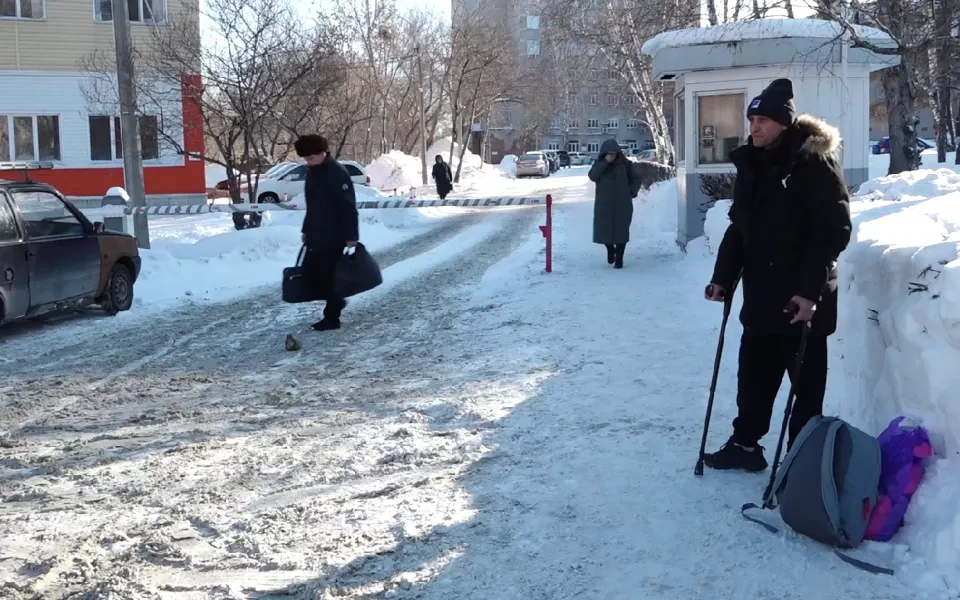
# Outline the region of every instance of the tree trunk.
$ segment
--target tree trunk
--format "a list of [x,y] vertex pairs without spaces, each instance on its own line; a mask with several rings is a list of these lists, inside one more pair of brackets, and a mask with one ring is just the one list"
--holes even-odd
[[718,25],[718,19],[716,7],[715,0],[707,0],[707,4],[709,24],[712,26]]
[[895,174],[919,168],[920,160],[917,144],[916,125],[917,125],[915,89],[911,82],[908,67],[909,57],[904,56],[901,64],[886,70],[883,74],[883,82],[888,118],[890,157],[888,174]]
[[784,0],[784,4],[787,15],[788,18],[793,19],[795,18],[792,4],[792,0]]

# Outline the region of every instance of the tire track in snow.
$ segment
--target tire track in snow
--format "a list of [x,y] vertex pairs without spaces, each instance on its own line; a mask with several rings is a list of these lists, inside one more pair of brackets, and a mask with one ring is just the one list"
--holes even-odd
[[[348,329],[315,336],[325,344],[310,343],[311,357],[271,377],[215,377],[205,385],[191,387],[188,380],[178,393],[149,387],[161,377],[120,376],[97,391],[111,396],[125,385],[137,390],[136,407],[122,406],[126,414],[151,413],[156,419],[125,421],[92,398],[83,417],[121,426],[103,446],[92,446],[78,433],[58,451],[71,459],[57,475],[72,479],[82,495],[42,501],[42,514],[28,524],[19,519],[0,520],[0,536],[31,548],[56,547],[45,597],[55,599],[95,590],[120,597],[154,597],[158,590],[204,598],[250,597],[225,595],[224,581],[255,589],[274,589],[327,572],[326,563],[368,553],[388,536],[394,522],[373,517],[410,502],[430,520],[457,508],[456,503],[434,507],[422,502],[423,494],[456,495],[456,477],[481,450],[480,429],[460,429],[454,406],[416,407],[425,398],[466,393],[474,383],[458,379],[465,365],[456,354],[469,351],[471,332],[458,329],[465,290],[492,265],[534,233],[541,212],[513,211],[484,217],[503,221],[476,245],[396,284],[385,297],[357,305]],[[30,576],[14,575],[26,598],[32,593]],[[19,446],[16,458],[31,466],[31,446]],[[78,531],[51,529],[67,520],[85,523]],[[87,493],[103,499],[93,504],[81,501]],[[271,357],[286,354],[281,346],[271,346]],[[84,464],[84,470],[74,473],[68,464]],[[40,550],[20,551],[37,560]],[[83,568],[96,555],[96,570]],[[312,490],[327,490],[338,489],[334,497]],[[111,454],[136,450],[130,458]],[[36,511],[27,501],[21,511]],[[58,426],[55,414],[48,425]]]

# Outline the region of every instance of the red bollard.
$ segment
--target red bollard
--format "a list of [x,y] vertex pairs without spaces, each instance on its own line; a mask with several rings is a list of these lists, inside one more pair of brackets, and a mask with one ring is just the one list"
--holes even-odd
[[546,195],[546,224],[539,227],[546,241],[546,272],[551,274],[552,270],[552,195]]

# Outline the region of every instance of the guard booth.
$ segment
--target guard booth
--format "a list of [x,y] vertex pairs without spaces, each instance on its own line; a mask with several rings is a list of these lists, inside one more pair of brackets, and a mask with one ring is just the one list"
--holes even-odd
[[[734,22],[712,27],[677,30],[657,35],[643,44],[643,52],[652,57],[654,79],[675,82],[675,145],[678,198],[678,242],[682,245],[703,234],[704,216],[715,200],[704,191],[720,177],[728,177],[736,171],[729,157],[732,150],[746,142],[749,132],[746,110],[749,102],[777,77],[793,80],[796,110],[822,119],[840,130],[842,141],[842,163],[847,186],[857,186],[869,178],[869,73],[899,64],[899,57],[879,55],[863,48],[853,48],[849,37],[837,22],[814,19],[762,19]],[[858,36],[880,47],[896,47],[890,36],[876,29],[857,26]]]

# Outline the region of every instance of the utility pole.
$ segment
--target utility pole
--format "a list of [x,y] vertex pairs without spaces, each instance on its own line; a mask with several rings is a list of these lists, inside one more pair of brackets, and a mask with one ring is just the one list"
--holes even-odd
[[[124,182],[127,193],[133,201],[134,207],[145,207],[146,203],[142,163],[139,147],[139,143],[134,63],[130,24],[126,0],[112,0],[113,26],[114,30],[120,113],[121,135],[124,166]],[[144,249],[150,249],[148,222],[146,211],[136,211],[133,216],[134,230],[138,247]]]
[[427,167],[427,160],[426,153],[427,149],[426,140],[424,84],[421,54],[421,47],[418,43],[415,48],[419,83],[419,109],[421,148],[422,185],[428,184]]

